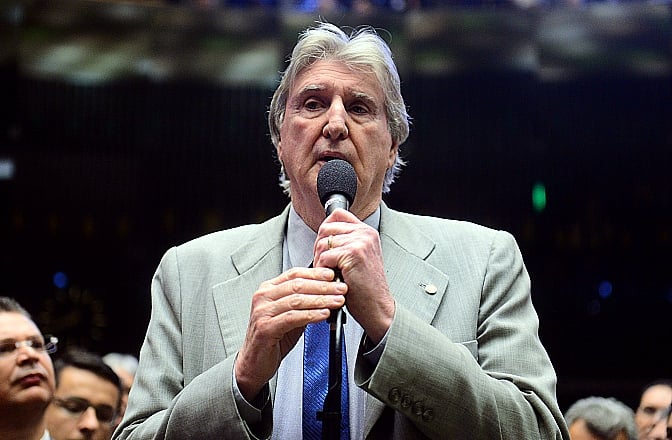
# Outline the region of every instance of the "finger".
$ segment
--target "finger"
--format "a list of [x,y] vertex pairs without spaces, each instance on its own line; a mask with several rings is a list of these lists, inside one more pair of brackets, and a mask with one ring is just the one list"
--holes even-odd
[[335,222],[359,223],[360,219],[351,212],[343,209],[337,209],[329,215],[324,221],[328,223]]
[[295,267],[284,272],[272,279],[261,284],[263,285],[279,285],[295,279],[305,279],[325,281],[331,281],[334,277],[333,271],[327,268],[303,267]]
[[272,302],[285,301],[280,304],[290,303],[291,308],[302,309],[322,307],[314,298],[344,295],[347,291],[347,285],[341,282],[314,280],[299,278],[295,279],[291,279],[280,284],[265,284],[260,287],[253,297],[253,304],[256,308],[262,306],[268,302]]
[[250,321],[250,325],[253,329],[252,333],[263,340],[278,340],[290,331],[304,327],[309,323],[322,321],[328,317],[331,309],[336,309],[344,305],[346,298],[342,295],[327,295],[321,296],[317,295],[307,295],[300,300],[289,297],[270,303],[265,307],[253,310]]

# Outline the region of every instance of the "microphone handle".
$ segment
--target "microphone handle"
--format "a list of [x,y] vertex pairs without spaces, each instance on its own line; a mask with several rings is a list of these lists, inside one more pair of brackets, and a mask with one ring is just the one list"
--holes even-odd
[[350,204],[346,196],[339,193],[335,193],[330,195],[325,203],[325,212],[327,217],[332,213],[338,208],[343,208],[341,209],[349,210],[349,206]]
[[[344,194],[340,193],[332,193],[327,199],[325,203],[325,212],[326,216],[331,215],[335,210],[339,208],[349,210],[350,204],[348,198]],[[340,319],[340,316],[336,314],[341,312],[341,308],[337,310],[332,310],[332,311],[328,319],[328,323],[333,323]],[[335,275],[333,282],[342,282],[342,274],[338,268],[334,268]]]
[[[317,418],[322,421],[322,440],[338,440],[340,436],[340,427],[342,416],[341,398],[342,388],[342,360],[343,326],[346,321],[346,315],[342,307],[331,311],[330,315],[327,321],[330,325],[329,338],[329,356],[328,391],[323,406],[323,411],[318,412]],[[349,211],[349,201],[343,194],[333,193],[325,203],[325,212],[328,217],[338,207]],[[338,282],[342,281],[342,274],[338,268],[334,268],[335,273],[334,281]]]

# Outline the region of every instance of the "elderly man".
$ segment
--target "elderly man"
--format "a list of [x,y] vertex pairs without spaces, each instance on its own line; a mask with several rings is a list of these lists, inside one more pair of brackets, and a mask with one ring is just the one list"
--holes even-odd
[[569,407],[565,415],[570,434],[571,440],[637,440],[637,429],[634,419],[634,411],[616,398],[594,397],[588,397],[577,401]]
[[[556,375],[538,336],[538,320],[531,301],[530,284],[518,247],[510,234],[463,222],[404,214],[388,208],[381,200],[403,164],[398,151],[409,133],[409,120],[400,89],[400,79],[387,44],[369,27],[347,34],[334,25],[322,23],[302,34],[270,105],[269,126],[280,164],[282,184],[292,200],[282,214],[264,223],[218,232],[167,251],[152,283],[152,313],[126,415],[115,434],[117,439],[243,439],[247,438],[304,439],[321,437],[360,439],[567,439],[566,427],[555,397]],[[321,169],[335,159],[350,164],[335,175],[354,175],[355,185],[347,184],[352,209],[335,209],[329,216],[315,186]],[[345,312],[344,351],[331,351],[344,376],[340,393],[328,394],[329,409],[323,406],[328,380],[322,343],[340,334],[339,319],[325,324],[331,312],[342,308]]]
[[53,365],[49,354],[56,350],[56,337],[44,337],[26,310],[13,299],[0,296],[0,439],[33,440],[48,440],[50,435],[46,432],[45,411],[52,398],[55,386]]

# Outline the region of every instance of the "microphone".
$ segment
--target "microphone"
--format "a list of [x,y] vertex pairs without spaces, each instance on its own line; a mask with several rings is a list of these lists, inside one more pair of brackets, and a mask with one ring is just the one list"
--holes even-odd
[[317,190],[321,202],[325,207],[325,212],[328,217],[335,209],[340,208],[348,210],[355,197],[357,189],[357,176],[351,164],[344,160],[338,159],[333,159],[324,164],[318,173],[317,182]]
[[[343,325],[346,319],[343,308],[332,310],[328,319],[329,327],[329,365],[328,390],[323,405],[323,410],[317,412],[317,419],[322,421],[322,440],[336,440],[340,438],[342,411],[341,401],[343,381],[342,357],[343,353]],[[348,210],[355,197],[357,189],[357,178],[353,166],[345,160],[333,159],[324,164],[318,173],[317,182],[317,189],[320,200],[324,206],[327,217],[338,208]],[[342,277],[339,269],[334,269],[335,273],[334,281],[340,281]]]

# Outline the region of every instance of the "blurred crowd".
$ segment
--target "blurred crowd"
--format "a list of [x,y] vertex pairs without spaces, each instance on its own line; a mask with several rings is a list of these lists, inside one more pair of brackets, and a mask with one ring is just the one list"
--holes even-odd
[[[115,428],[122,420],[138,363],[137,359],[133,354],[110,353],[104,356],[74,347],[58,347],[58,337],[43,335],[29,313],[15,299],[0,296],[0,439],[52,440],[65,440],[75,438],[85,438],[95,440],[110,440]],[[672,379],[662,378],[646,384],[642,389],[637,407],[633,409],[613,397],[590,396],[577,400],[564,413],[572,440],[672,440]]]

